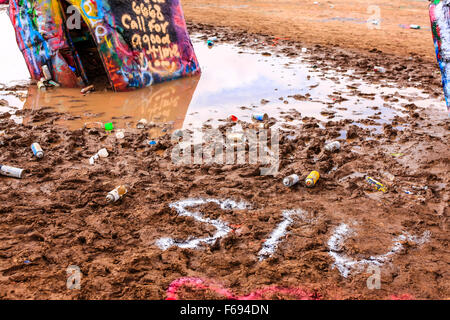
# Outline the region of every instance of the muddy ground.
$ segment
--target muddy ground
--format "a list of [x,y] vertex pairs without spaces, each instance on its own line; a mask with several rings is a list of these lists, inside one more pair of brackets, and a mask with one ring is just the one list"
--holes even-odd
[[[333,299],[390,299],[398,297],[421,299],[445,299],[449,297],[448,217],[449,213],[449,120],[443,109],[422,108],[410,101],[403,116],[384,126],[379,133],[369,131],[362,125],[377,123],[377,119],[367,119],[355,124],[352,120],[329,121],[325,126],[296,112],[286,113],[280,148],[280,172],[276,177],[259,175],[260,165],[174,165],[171,158],[173,146],[169,133],[159,138],[156,147],[149,147],[146,142],[153,137],[147,131],[128,129],[123,140],[99,128],[67,129],[54,123],[73,117],[44,107],[38,110],[20,110],[15,114],[29,119],[25,125],[14,123],[7,114],[0,115],[0,163],[27,169],[23,179],[0,177],[0,299],[165,299],[171,283],[183,277],[203,278],[209,284],[200,291],[183,285],[176,296],[183,299],[224,298],[213,289],[218,287],[227,288],[236,296],[245,296],[271,286],[306,290],[312,298]],[[433,97],[443,97],[436,65],[421,58],[384,53],[374,50],[365,53],[289,40],[277,40],[271,35],[257,34],[205,24],[190,23],[190,30],[218,36],[219,41],[240,41],[246,47],[249,39],[259,38],[251,45],[272,55],[295,55],[306,45],[311,53],[309,59],[323,69],[341,67],[343,72],[351,68],[368,82],[377,82],[387,78],[402,86],[413,86],[423,89]],[[212,244],[195,249],[170,248],[164,251],[155,244],[159,238],[172,237],[181,243],[193,237],[213,236],[216,228],[182,215],[168,205],[187,198],[243,200],[252,207],[241,210],[222,209],[212,202],[195,208],[208,218],[226,222],[232,231]],[[339,255],[355,261],[388,254],[381,264],[381,287],[377,290],[368,290],[367,280],[372,274],[365,268],[351,269],[346,278],[333,257]],[[258,257],[265,241],[283,220],[282,212],[289,209],[302,209],[305,215],[294,218],[272,256],[259,261]],[[310,190],[299,184],[291,188],[283,187],[282,178],[296,172],[304,179],[311,170],[318,170],[322,175],[316,186]],[[68,290],[66,268],[72,265],[78,266],[82,273],[81,290]],[[117,185],[126,183],[130,192],[120,201],[112,205],[105,202],[105,195]],[[364,180],[363,175],[369,175],[387,185],[388,193],[374,192]],[[30,144],[38,140],[47,154],[39,162],[31,155]],[[263,298],[296,299],[295,291],[275,291],[264,294]],[[324,152],[324,142],[341,137],[342,149],[335,153]],[[111,154],[90,167],[89,158],[103,146]],[[342,224],[349,226],[353,232],[338,239]],[[372,72],[375,65],[387,66],[385,75]],[[300,118],[304,124],[299,127],[288,124]],[[396,176],[392,182],[386,172]],[[386,97],[386,103],[397,97]],[[189,4],[185,6],[189,18]]]
[[[429,0],[400,0],[396,1],[382,0],[329,0],[325,1],[303,0],[285,0],[281,1],[263,0],[244,1],[240,0],[223,0],[219,1],[203,0],[183,0],[182,4],[187,20],[196,23],[205,23],[217,26],[228,27],[258,33],[263,33],[280,38],[287,38],[313,45],[317,44],[355,50],[361,54],[369,50],[375,49],[388,54],[394,54],[400,56],[416,55],[428,61],[434,61],[435,56],[428,12]],[[410,25],[419,25],[421,29],[410,29]],[[372,23],[377,20],[377,24]]]

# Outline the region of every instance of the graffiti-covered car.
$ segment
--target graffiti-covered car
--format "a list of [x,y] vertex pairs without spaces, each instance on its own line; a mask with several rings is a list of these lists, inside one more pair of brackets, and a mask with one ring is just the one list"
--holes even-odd
[[432,29],[434,44],[438,62],[441,70],[444,93],[448,111],[450,112],[450,35],[450,0],[432,0],[430,3],[430,10],[429,8]]
[[23,54],[32,78],[36,80],[50,77],[61,85],[67,87],[84,86],[99,81],[108,82],[114,91],[126,91],[149,86],[153,84],[199,73],[200,69],[188,32],[179,0],[59,0],[10,0],[10,17],[14,27],[18,45]]

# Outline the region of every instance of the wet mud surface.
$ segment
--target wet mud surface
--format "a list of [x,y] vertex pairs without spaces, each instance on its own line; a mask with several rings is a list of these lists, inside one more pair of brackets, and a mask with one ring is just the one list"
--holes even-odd
[[[68,130],[52,125],[61,115],[53,112],[24,110],[32,119],[28,126],[2,120],[0,130],[4,130],[1,163],[26,169],[27,173],[22,180],[2,177],[0,213],[1,239],[1,298],[165,299],[168,286],[180,277],[196,277],[212,279],[242,296],[268,286],[299,288],[319,293],[325,299],[348,299],[387,298],[392,294],[409,294],[420,299],[448,298],[448,158],[448,121],[423,122],[424,130],[395,131],[390,128],[375,136],[345,121],[328,124],[326,128],[318,128],[316,119],[303,119],[305,126],[283,134],[281,146],[281,163],[279,177],[260,176],[258,165],[194,166],[173,165],[171,158],[172,145],[169,135],[161,137],[154,148],[145,144],[150,138],[146,132],[129,130],[121,140],[98,129]],[[252,206],[243,210],[223,209],[215,202],[189,208],[211,219],[219,219],[230,226],[231,231],[213,243],[191,249],[172,246],[165,251],[156,245],[158,238],[173,237],[176,241],[213,236],[216,227],[182,215],[168,205],[187,198],[242,200]],[[339,270],[330,252],[330,240],[342,223],[354,229],[337,252],[356,261],[390,252],[396,238],[405,233],[422,240],[401,239],[401,248],[381,264],[381,290],[368,290],[366,284],[369,274],[363,270],[352,269],[346,278]],[[283,219],[282,212],[289,209],[302,209],[304,216],[293,219],[272,256],[260,261],[258,255],[264,242]],[[295,172],[305,177],[314,168],[323,174],[315,188],[308,189],[299,184],[291,188],[282,186],[282,177]],[[66,290],[66,268],[70,265],[78,265],[83,273],[81,290]],[[341,129],[346,129],[350,139],[342,139],[343,146],[341,152],[330,154],[323,151],[324,140],[335,138]],[[107,192],[123,182],[130,186],[130,192],[116,204],[108,205],[104,199]],[[385,183],[389,193],[373,192],[361,176],[354,173],[366,173]],[[183,298],[218,298],[210,289],[192,291],[187,285],[178,294]],[[45,159],[34,160],[28,146],[38,140],[46,151]],[[111,155],[90,167],[87,160],[101,147],[106,147]],[[414,117],[405,117],[405,124],[414,125],[418,120]],[[389,172],[396,177],[392,183],[380,173]],[[393,156],[392,152],[405,154]]]
[[[89,125],[70,128],[64,124],[74,118],[73,114],[47,105],[18,109],[11,120],[7,113],[0,114],[0,164],[26,169],[23,180],[0,176],[0,299],[215,299],[232,298],[301,299],[391,299],[395,298],[434,299],[449,298],[448,220],[449,210],[449,120],[445,110],[437,66],[374,52],[360,55],[347,51],[316,46],[308,48],[308,61],[323,69],[353,70],[354,77],[371,84],[391,82],[394,87],[416,87],[430,97],[424,98],[385,93],[386,108],[404,97],[400,112],[385,119],[383,113],[357,119],[338,117],[343,100],[341,91],[332,93],[328,110],[319,120],[296,110],[284,110],[280,118],[270,117],[269,124],[281,130],[279,175],[260,176],[260,165],[176,165],[171,158],[174,146],[170,133],[178,126],[163,122],[152,125],[157,131],[135,129],[135,116],[123,127],[124,139],[116,138],[116,132],[106,133],[102,126]],[[252,47],[268,55],[296,56],[303,44],[279,40],[276,45],[272,36],[243,33],[204,25],[190,25],[190,31],[218,37],[219,42],[253,41]],[[303,180],[313,169],[322,174],[316,186],[308,190],[300,183],[289,189],[281,183],[285,176],[295,173]],[[82,273],[81,290],[68,290],[66,268],[77,265]],[[127,184],[130,190],[119,202],[107,204],[105,195],[119,184]],[[377,265],[381,271],[381,288],[369,291],[367,281],[371,276],[370,265]],[[211,222],[218,222],[224,235],[190,248],[181,245],[195,239],[214,238],[219,229]],[[388,193],[376,192],[363,179],[367,175],[383,183]],[[33,157],[29,146],[37,140],[47,154],[40,161]],[[342,146],[340,152],[330,153],[324,150],[325,142],[339,140]],[[89,158],[102,148],[107,148],[109,155],[90,166]],[[269,255],[260,255],[269,238],[276,243]],[[349,87],[351,94],[370,100],[371,95]],[[218,121],[221,131],[233,125],[220,116]],[[390,70],[382,75],[372,71],[377,64]],[[433,107],[426,105],[428,98],[440,100],[442,105]],[[300,92],[292,100],[307,101],[307,94]],[[168,237],[173,241],[171,246],[157,245]],[[10,86],[7,91],[18,92],[26,88]],[[178,201],[197,198],[184,207]],[[246,205],[234,210],[232,201]],[[157,141],[156,147],[147,145],[152,138]],[[245,129],[250,125],[250,120],[241,123]]]

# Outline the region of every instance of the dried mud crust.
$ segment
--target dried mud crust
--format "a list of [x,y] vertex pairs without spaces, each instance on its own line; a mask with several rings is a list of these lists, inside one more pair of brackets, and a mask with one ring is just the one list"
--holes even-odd
[[[35,111],[25,110],[16,114],[28,117],[28,125],[19,125],[8,119],[0,119],[0,130],[3,130],[0,163],[27,169],[22,180],[0,176],[0,297],[4,299],[117,299],[164,299],[169,285],[180,277],[197,277],[214,280],[237,295],[245,295],[270,286],[300,288],[326,299],[384,299],[392,295],[409,294],[418,299],[449,298],[448,252],[449,176],[449,121],[435,118],[429,110],[414,109],[422,115],[417,118],[411,113],[402,118],[404,131],[388,128],[379,134],[371,133],[349,121],[330,122],[322,128],[315,119],[303,117],[297,112],[293,116],[306,124],[282,134],[280,174],[276,177],[259,176],[259,165],[202,165],[182,166],[173,164],[171,158],[173,145],[168,134],[160,138],[156,147],[148,147],[149,134],[136,129],[127,131],[123,140],[96,128],[71,131],[54,125],[55,121],[69,116],[44,109]],[[339,253],[357,260],[387,253],[393,245],[393,239],[405,232],[418,237],[429,231],[429,240],[422,244],[404,240],[402,248],[382,266],[381,290],[368,290],[366,282],[371,273],[354,271],[345,279],[333,265],[334,261],[329,254],[329,240],[343,222],[355,231],[344,243]],[[174,247],[164,251],[154,244],[160,237],[171,237],[183,241],[193,236],[207,237],[216,231],[211,226],[180,215],[169,204],[186,198],[231,199],[250,203],[253,208],[244,210],[223,210],[214,203],[193,208],[209,218],[227,222],[233,229],[227,236],[197,250]],[[258,255],[265,240],[282,220],[282,210],[301,209],[308,214],[308,219],[294,219],[272,257],[259,262]],[[282,185],[282,178],[295,172],[304,177],[314,168],[323,174],[315,188],[307,189],[300,184],[288,189]],[[340,152],[329,154],[323,150],[325,140],[333,139],[340,130],[347,130],[349,140],[341,140],[343,146]],[[79,266],[83,275],[80,290],[68,290],[66,268],[71,265]],[[387,194],[372,192],[361,176],[349,176],[354,173],[363,173],[385,182],[390,190]],[[123,182],[130,186],[129,192],[118,204],[106,204],[105,194]],[[200,291],[184,286],[179,293],[180,298],[223,298],[211,290]],[[47,154],[40,162],[31,156],[30,144],[38,140]],[[89,158],[105,146],[111,155],[90,167]],[[380,174],[386,170],[397,177],[392,184]],[[429,187],[409,195],[403,191],[414,187]],[[271,298],[290,298],[274,294]],[[393,151],[404,156],[392,156]]]

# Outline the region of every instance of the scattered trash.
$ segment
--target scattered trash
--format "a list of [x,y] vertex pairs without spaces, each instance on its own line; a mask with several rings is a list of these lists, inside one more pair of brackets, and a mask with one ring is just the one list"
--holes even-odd
[[307,53],[307,48],[302,48],[301,51],[303,53]]
[[42,68],[42,70],[45,80],[50,81],[48,80],[52,80],[52,76],[49,69],[47,65],[43,65]]
[[263,129],[267,129],[269,128],[269,124],[267,123],[253,123],[255,124],[250,124],[250,128],[258,130]]
[[414,193],[410,191],[406,190],[404,190],[405,193],[409,195],[414,195]]
[[211,48],[212,47],[214,46],[214,42],[211,40],[207,40],[207,46]]
[[90,85],[86,87],[82,89],[81,88],[81,93],[84,94],[86,94],[90,92],[95,90],[94,85]]
[[388,172],[384,172],[383,170],[382,175],[388,179],[388,180],[393,181],[395,180],[395,176]]
[[405,155],[402,153],[391,153],[390,155],[394,157],[400,157]]
[[236,116],[232,115],[229,117],[228,116],[228,121],[237,122],[238,120],[238,118]]
[[239,132],[234,132],[227,135],[227,140],[231,142],[232,143],[239,143],[244,141],[244,134]]
[[317,171],[312,171],[305,180],[305,183],[306,187],[311,188],[315,186],[320,177],[320,173]]
[[45,81],[44,78],[41,78],[38,82],[37,84],[38,88],[38,90],[45,91],[46,91],[46,87],[44,81]]
[[381,73],[385,73],[386,71],[387,70],[383,67],[375,66],[374,69],[374,71]]
[[122,185],[117,187],[116,188],[107,194],[106,199],[109,202],[115,202],[122,198],[127,192],[128,191],[126,187],[127,186]]
[[114,130],[114,127],[112,122],[110,123],[106,123],[104,126],[105,130],[108,132]]
[[257,121],[267,121],[269,118],[267,113],[263,114],[256,114],[252,115],[252,119],[256,120]]
[[418,191],[424,191],[428,190],[428,186],[421,187],[413,186],[412,185],[412,189]]
[[325,145],[324,149],[329,152],[332,152],[340,150],[341,146],[340,142],[336,141],[330,143],[326,145]]
[[43,158],[44,154],[44,153],[39,143],[34,143],[31,145],[31,149],[34,155],[39,159]]
[[90,158],[89,162],[92,166],[95,162],[95,161],[99,159],[99,157],[105,158],[109,156],[109,154],[106,148],[102,148],[104,149],[99,150],[95,155]]
[[154,140],[152,140],[147,143],[151,146],[153,146],[157,144],[158,143]]
[[116,138],[119,139],[123,139],[124,137],[125,136],[123,131],[121,130],[119,131],[117,131],[116,134]]
[[25,260],[24,263],[26,264],[30,264],[32,262],[28,260]]
[[178,129],[173,132],[173,136],[178,137],[183,137],[183,135],[184,135],[182,130]]
[[384,193],[388,192],[387,191],[386,187],[382,184],[376,180],[368,176],[367,175],[366,180],[374,189],[378,191],[382,191]]
[[300,179],[298,175],[294,174],[293,174],[289,176],[284,178],[283,180],[283,184],[287,187],[291,187],[299,182]]
[[146,119],[142,118],[144,119],[139,120],[136,126],[136,128],[140,129],[144,129],[146,127],[147,123],[148,123]]
[[420,25],[416,25],[412,24],[408,27],[410,27],[410,29],[421,29],[421,26]]
[[60,87],[60,84],[52,80],[50,80],[49,79],[48,84],[55,87]]
[[23,175],[24,169],[17,168],[3,165],[0,165],[0,174],[7,176],[21,179]]

